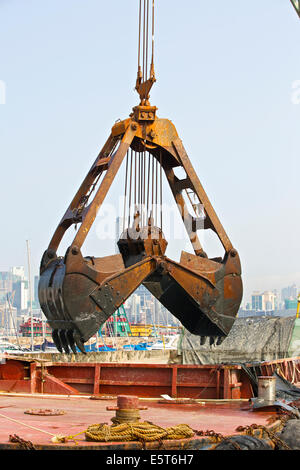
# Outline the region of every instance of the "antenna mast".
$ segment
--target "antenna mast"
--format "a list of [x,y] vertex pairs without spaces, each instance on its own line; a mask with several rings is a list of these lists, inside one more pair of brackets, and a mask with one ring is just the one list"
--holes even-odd
[[29,290],[30,308],[31,328],[31,348],[32,352],[34,350],[33,337],[33,321],[32,302],[32,296],[31,281],[31,277],[30,258],[30,253],[29,242],[30,241],[26,240],[27,248],[28,268],[28,272]]

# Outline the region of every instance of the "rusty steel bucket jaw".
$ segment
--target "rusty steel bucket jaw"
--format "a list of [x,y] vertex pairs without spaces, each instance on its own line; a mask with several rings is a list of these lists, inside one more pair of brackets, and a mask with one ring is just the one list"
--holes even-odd
[[153,227],[147,232],[146,227],[140,230],[138,238],[132,239],[128,230],[123,233],[118,243],[119,250],[122,255],[125,266],[130,266],[139,261],[147,254],[156,258],[157,268],[144,280],[143,285],[192,333],[198,335],[209,336],[212,343],[220,343],[222,338],[228,334],[234,322],[242,297],[241,266],[237,251],[232,248],[223,258],[211,259],[182,251],[180,262],[178,263],[165,256],[167,243],[159,228]]
[[49,253],[46,251],[42,259],[38,292],[41,308],[47,318],[49,324],[52,329],[52,337],[57,349],[61,352],[69,353],[70,351],[77,352],[76,346],[81,352],[85,353],[84,344],[82,333],[68,313],[64,300],[63,289],[64,284],[66,267],[63,258],[54,256],[51,252],[49,260]]
[[222,261],[200,257],[183,251],[179,264],[168,258],[163,259],[157,270],[146,279],[143,284],[160,302],[169,311],[178,318],[184,327],[190,332],[201,337],[203,343],[208,336],[211,344],[219,344],[228,334],[235,320],[242,297],[243,288],[242,288],[240,260],[236,250],[231,250]]
[[38,294],[42,310],[45,314],[52,329],[52,336],[57,348],[61,352],[77,352],[77,348],[85,354],[84,343],[97,333],[106,320],[116,311],[133,292],[157,267],[156,259],[148,256],[132,266],[125,267],[121,255],[114,255],[102,258],[84,257],[79,249],[73,246],[68,249],[64,258],[55,257],[48,262],[48,253],[44,255],[42,263]]

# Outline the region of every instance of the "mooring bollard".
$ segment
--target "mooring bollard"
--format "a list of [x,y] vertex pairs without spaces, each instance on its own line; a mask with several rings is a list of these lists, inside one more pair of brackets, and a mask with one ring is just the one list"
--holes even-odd
[[134,422],[139,421],[140,417],[139,410],[147,410],[148,408],[144,406],[139,406],[139,398],[136,396],[122,395],[117,396],[117,406],[108,406],[106,409],[110,411],[116,411],[116,415],[110,421],[120,423],[130,422]]

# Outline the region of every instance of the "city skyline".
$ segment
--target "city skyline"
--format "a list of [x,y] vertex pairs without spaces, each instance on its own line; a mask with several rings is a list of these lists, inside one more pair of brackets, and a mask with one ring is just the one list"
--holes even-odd
[[[26,274],[25,267],[20,265],[18,266],[12,266],[6,271],[0,271],[0,303],[3,301],[6,294],[12,294],[14,290],[13,286],[18,282],[25,283],[25,289],[29,291],[29,286],[28,278]],[[262,295],[270,293],[274,294],[280,302],[284,302],[285,299],[297,299],[300,294],[300,287],[295,282],[290,285],[282,285],[280,289],[256,289],[251,292],[251,296],[247,299],[243,299],[240,309],[245,308],[246,304],[252,303],[252,299],[253,295]],[[39,274],[33,274],[32,279],[32,297],[34,308],[40,308],[38,297],[38,288]],[[12,287],[10,289],[4,289],[1,283],[3,280],[3,274],[11,275],[12,279],[10,279]],[[155,299],[149,291],[145,287],[141,285],[131,295],[124,303],[125,304],[134,294],[138,293],[142,290],[147,291],[148,295]],[[28,305],[22,309],[24,310],[29,307],[29,292],[27,293],[26,300]],[[13,278],[20,278],[14,281]],[[1,291],[5,290],[5,294]]]
[[[41,309],[38,298],[38,286],[39,276],[34,274],[34,281],[32,285],[32,298],[30,302],[29,289],[29,283],[23,266],[13,266],[7,271],[0,271],[0,331],[6,335],[20,336],[39,336],[47,334],[51,334],[51,330]],[[174,316],[149,292],[145,286],[141,285],[124,302],[121,307],[125,316],[123,320],[128,324],[126,328],[130,328],[130,325],[137,325],[152,326],[155,333],[157,328],[168,327],[173,328],[182,327],[180,321]],[[253,291],[249,302],[242,303],[237,315],[239,317],[252,317],[264,315],[275,316],[294,316],[299,307],[300,289],[294,284],[282,287],[280,291]],[[120,308],[102,325],[105,330],[117,321],[120,314]],[[34,329],[30,327],[33,321]]]

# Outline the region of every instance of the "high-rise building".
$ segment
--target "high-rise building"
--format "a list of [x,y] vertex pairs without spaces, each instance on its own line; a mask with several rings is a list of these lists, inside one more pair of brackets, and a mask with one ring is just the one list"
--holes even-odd
[[25,280],[25,274],[24,267],[22,266],[14,266],[16,267],[11,267],[9,271],[0,272],[0,302],[5,302],[7,298],[7,295],[11,295],[13,292],[13,287],[14,283],[19,282],[17,281]]
[[133,294],[131,297],[131,322],[132,320],[135,324],[136,323],[140,321],[140,311],[141,309],[140,296],[136,294]]
[[18,281],[13,283],[14,299],[13,304],[18,310],[19,311],[26,310],[28,307],[29,296],[28,281],[24,280],[20,280]]
[[0,272],[0,302],[2,302],[2,303],[6,301],[7,294],[12,292],[12,288],[13,284],[12,276],[10,272],[7,272],[3,271],[5,272]]
[[280,300],[278,291],[275,289],[273,290],[274,296],[274,302],[275,310],[279,310],[280,306]]
[[13,280],[17,280],[16,278],[20,278],[18,280],[25,280],[25,273],[24,266],[15,266],[10,268],[10,271],[13,277]]
[[262,298],[262,294],[257,291],[254,291],[251,297],[252,310],[258,311],[262,311],[263,310],[262,306],[263,302]]
[[293,285],[283,288],[281,292],[281,300],[283,301],[287,299],[288,299],[292,300],[297,298],[297,289],[296,284],[293,284]]
[[267,291],[263,293],[263,310],[268,311],[274,311],[275,309],[275,296],[274,292],[270,291]]
[[34,275],[34,303],[35,307],[38,307],[39,305],[38,291],[39,277],[37,274],[35,277]]
[[254,291],[252,295],[251,301],[252,305],[252,310],[259,311],[274,311],[276,308],[276,293],[272,291],[266,291],[262,293],[258,291]]
[[292,310],[296,311],[297,307],[298,301],[297,299],[285,299],[284,301],[284,305],[286,310]]
[[157,325],[161,322],[162,310],[162,306],[160,302],[155,298],[154,301],[154,318],[153,320],[155,325]]

